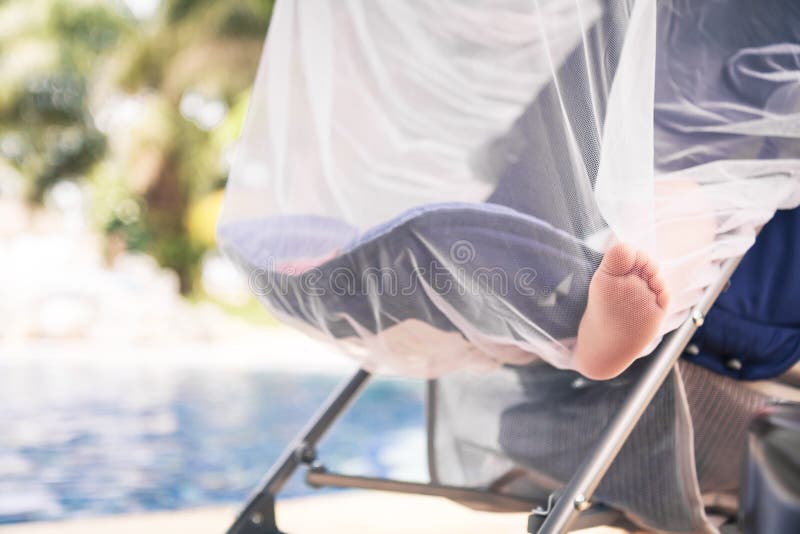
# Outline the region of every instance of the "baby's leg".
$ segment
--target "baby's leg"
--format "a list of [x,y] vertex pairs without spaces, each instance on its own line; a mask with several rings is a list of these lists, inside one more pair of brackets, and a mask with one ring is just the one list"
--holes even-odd
[[624,371],[656,335],[669,303],[669,294],[656,266],[647,256],[624,244],[616,244],[608,250],[590,283],[587,307],[580,323],[575,351],[575,366],[577,371],[592,379],[602,380],[612,378]]
[[[657,225],[656,234],[658,245],[656,253],[662,267],[662,274],[669,288],[675,297],[683,290],[692,286],[702,268],[710,264],[711,246],[714,242],[717,230],[713,205],[707,198],[703,187],[694,181],[683,179],[676,179],[656,182],[655,192],[658,205],[656,212]],[[674,309],[670,312],[680,311]]]

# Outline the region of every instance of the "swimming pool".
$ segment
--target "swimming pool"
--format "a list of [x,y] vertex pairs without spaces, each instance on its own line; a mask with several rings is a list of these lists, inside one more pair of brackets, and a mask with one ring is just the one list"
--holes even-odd
[[[86,363],[50,366],[40,361],[0,365],[0,523],[191,507],[224,502],[242,502],[286,445],[342,377],[329,374],[300,374],[234,369],[203,369],[99,366]],[[349,473],[398,477],[410,480],[425,480],[424,387],[420,382],[382,379],[374,381],[319,447],[326,464]],[[283,493],[288,496],[312,492],[296,476]]]

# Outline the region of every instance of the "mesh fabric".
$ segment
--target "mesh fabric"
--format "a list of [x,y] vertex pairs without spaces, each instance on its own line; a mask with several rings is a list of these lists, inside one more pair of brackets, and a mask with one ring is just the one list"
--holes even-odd
[[401,2],[320,0],[277,4],[229,182],[218,234],[221,246],[246,273],[256,295],[279,317],[332,342],[371,370],[430,377],[465,368],[481,370],[542,359],[560,368],[575,368],[575,339],[586,310],[590,284],[609,245],[622,241],[650,256],[671,296],[664,316],[628,311],[646,286],[620,292],[605,284],[596,299],[616,302],[622,339],[641,337],[639,355],[646,354],[660,335],[675,327],[718,273],[720,261],[741,254],[752,244],[756,230],[777,210],[800,203],[798,146],[800,107],[800,7],[788,0],[773,0],[757,6],[750,2],[539,0]]

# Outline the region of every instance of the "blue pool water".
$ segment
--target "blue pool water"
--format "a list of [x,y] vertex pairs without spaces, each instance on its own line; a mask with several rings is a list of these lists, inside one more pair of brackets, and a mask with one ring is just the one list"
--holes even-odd
[[[31,363],[0,366],[0,523],[188,507],[244,500],[269,466],[342,377],[212,369],[199,370],[97,367],[90,365],[49,365]],[[373,382],[320,446],[320,455],[326,465],[354,474],[385,475],[425,481],[423,384],[409,381],[379,380]],[[296,476],[285,490],[286,497],[310,492]]]

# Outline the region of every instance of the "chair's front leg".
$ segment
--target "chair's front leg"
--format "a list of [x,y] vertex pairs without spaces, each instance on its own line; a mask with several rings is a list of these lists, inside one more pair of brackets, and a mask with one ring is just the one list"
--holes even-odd
[[226,534],[281,534],[276,522],[275,511],[275,499],[287,481],[300,465],[313,463],[315,446],[328,430],[356,397],[371,376],[369,372],[359,369],[353,376],[343,383],[332,394],[272,467],[265,477],[258,490],[250,499],[233,524],[228,530]]

